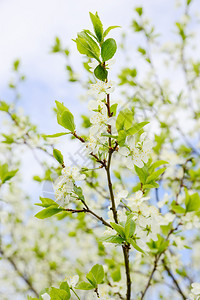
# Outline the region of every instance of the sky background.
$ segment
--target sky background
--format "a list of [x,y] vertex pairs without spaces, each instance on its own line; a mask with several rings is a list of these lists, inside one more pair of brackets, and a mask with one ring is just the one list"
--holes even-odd
[[[49,53],[54,42],[55,36],[60,38],[64,46],[69,48],[71,52],[70,61],[76,72],[82,71],[81,66],[81,62],[83,58],[77,51],[76,46],[72,39],[76,37],[77,32],[83,29],[88,28],[92,29],[89,17],[89,11],[93,12],[98,11],[105,28],[111,25],[119,25],[123,28],[113,30],[112,34],[119,44],[121,40],[121,33],[125,31],[130,32],[130,25],[134,15],[134,7],[142,4],[146,16],[151,20],[166,42],[174,39],[173,28],[173,23],[179,18],[183,11],[183,8],[176,8],[177,1],[173,0],[164,1],[158,0],[143,0],[138,1],[134,0],[100,0],[102,1],[87,0],[0,0],[0,99],[8,101],[12,101],[14,96],[13,91],[8,89],[8,83],[13,76],[12,69],[12,64],[15,59],[19,58],[21,61],[21,70],[26,76],[26,81],[21,85],[20,90],[21,98],[18,104],[24,108],[25,113],[29,114],[33,123],[37,124],[41,131],[48,134],[54,133],[60,129],[56,122],[52,109],[55,99],[63,101],[68,108],[74,113],[76,121],[80,120],[80,115],[86,108],[86,104],[80,103],[79,97],[81,90],[77,84],[70,84],[67,80],[65,68],[66,61],[62,56]],[[33,174],[37,174],[40,169],[39,165],[32,160],[32,154],[28,152],[24,155],[23,162],[23,166],[28,175],[25,177],[27,189],[33,188],[31,179]],[[142,43],[140,35],[131,33],[127,41],[128,49],[128,54],[136,66],[139,61],[135,50],[140,42]],[[123,57],[117,54],[117,63],[114,68],[113,79],[119,71],[124,62]],[[78,147],[76,143],[67,140],[67,151],[70,152]],[[196,13],[200,4],[199,0],[195,0],[192,6],[192,10]],[[175,87],[182,82],[176,76]],[[159,59],[155,57],[155,64],[159,65]],[[27,163],[30,167],[30,161],[31,166],[27,172]],[[179,3],[184,3],[184,0],[180,0]],[[162,69],[159,75],[162,76]]]

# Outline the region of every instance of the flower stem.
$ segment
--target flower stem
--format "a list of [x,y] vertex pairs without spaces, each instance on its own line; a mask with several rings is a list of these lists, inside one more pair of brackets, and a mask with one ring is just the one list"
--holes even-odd
[[71,289],[78,299],[80,300],[79,296],[78,295],[72,287]]

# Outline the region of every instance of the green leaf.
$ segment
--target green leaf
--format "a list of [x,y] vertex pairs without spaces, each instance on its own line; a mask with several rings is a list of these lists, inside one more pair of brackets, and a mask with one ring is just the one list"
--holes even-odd
[[67,132],[60,132],[62,133],[58,133],[50,135],[42,135],[46,138],[54,138],[69,134],[69,132],[65,133]]
[[103,26],[101,21],[97,13],[97,11],[95,15],[90,12],[89,15],[90,13],[90,17],[93,24],[94,31],[96,35],[98,42],[100,43],[102,42],[103,34]]
[[120,111],[117,118],[116,122],[116,126],[118,133],[120,130],[124,130],[128,131],[132,126],[133,120],[133,115],[132,111],[128,110],[130,109],[125,109],[121,111]]
[[56,300],[66,300],[70,299],[70,297],[68,293],[64,290],[62,289],[58,289],[54,287],[51,287],[50,291],[50,295],[51,299]]
[[110,111],[112,114],[112,116],[115,116],[116,114],[118,104],[116,103],[112,105],[111,104]]
[[67,111],[64,111],[61,116],[61,118],[62,126],[67,129],[71,131],[72,133],[75,129],[74,118],[71,112]]
[[18,59],[14,61],[13,66],[14,71],[18,71],[20,63],[20,60]]
[[5,174],[2,180],[2,183],[4,183],[14,177],[18,171],[18,169],[15,170],[11,171],[10,171]]
[[150,184],[145,184],[143,185],[143,189],[159,188],[157,187],[159,187],[159,184],[155,182],[151,182]]
[[35,203],[35,205],[44,207],[48,208],[46,207],[54,206],[58,207],[59,206],[56,202],[51,199],[47,198],[44,198],[40,197],[40,199],[42,203]]
[[120,130],[118,134],[117,140],[119,145],[119,146],[123,146],[126,140],[126,132],[124,130]]
[[146,183],[151,183],[151,181],[158,180],[158,177],[162,174],[163,174],[166,169],[165,167],[163,168],[162,168],[152,173],[151,175],[147,177]]
[[93,266],[89,273],[88,273],[86,277],[94,286],[95,287],[98,285],[96,284],[101,284],[103,280],[104,276],[104,270],[102,265],[96,264],[97,265]]
[[99,58],[100,52],[99,46],[97,44],[91,37],[87,32],[83,31],[82,31],[76,36],[78,36],[76,40],[74,41],[76,42],[78,51],[82,54],[84,54],[88,56],[88,57],[92,57],[99,61],[100,62]]
[[158,234],[157,237],[158,235],[158,240],[156,241],[151,240],[151,241],[147,243],[147,244],[151,250],[152,253],[155,254],[161,253],[165,251],[167,248],[169,244],[169,240],[167,240],[162,236]]
[[114,236],[106,236],[101,238],[100,240],[103,242],[107,242],[111,243],[122,244],[124,241],[125,240],[117,235],[112,235]]
[[56,160],[62,165],[63,165],[64,161],[62,153],[58,150],[54,148],[53,151],[53,155]]
[[143,122],[136,124],[127,130],[127,135],[133,135],[135,134],[140,130],[146,125],[150,123],[148,122]]
[[174,212],[179,213],[185,213],[185,209],[183,207],[176,203],[176,201],[173,201],[171,204],[171,208]]
[[137,51],[138,49],[138,53],[139,51],[142,55],[146,55],[146,50],[144,48],[140,47],[138,47]]
[[144,184],[145,183],[148,176],[148,169],[146,165],[142,168],[138,168],[140,167],[135,166],[135,170],[140,180],[140,182]]
[[194,211],[198,212],[200,209],[200,197],[198,193],[195,193],[191,195],[187,195],[189,196],[189,199],[187,199],[186,206],[186,212],[190,212]]
[[111,276],[114,282],[119,282],[121,279],[121,273],[119,265],[111,274]]
[[110,38],[108,39],[102,44],[101,51],[101,56],[103,60],[103,62],[105,62],[111,59],[114,55],[117,49],[117,45],[114,39]]
[[134,248],[138,251],[144,254],[146,253],[136,244],[134,240],[130,239],[130,241],[129,241]]
[[2,182],[2,184],[9,180],[13,177],[15,176],[18,171],[18,169],[10,171],[8,171],[8,164],[6,163],[1,165],[0,163],[0,178]]
[[136,228],[136,224],[135,223],[132,219],[132,215],[131,215],[127,217],[127,220],[125,224],[125,235],[126,239],[131,238],[129,237],[133,236],[134,233]]
[[124,228],[120,225],[113,222],[110,222],[111,225],[120,236],[124,239],[125,239],[125,232]]
[[143,13],[143,8],[141,7],[136,7],[135,10],[138,14],[140,17]]
[[35,216],[36,217],[39,219],[44,219],[52,216],[62,211],[63,211],[63,209],[54,207],[49,207],[47,208],[46,208],[43,210],[37,213]]
[[71,295],[70,290],[70,288],[67,282],[68,281],[65,281],[60,284],[60,289],[65,290],[67,293],[70,300]]
[[94,73],[95,77],[100,80],[103,81],[105,81],[106,80],[108,75],[108,71],[100,64],[95,68]]
[[163,160],[161,160],[154,162],[149,168],[149,172],[150,172],[154,171],[157,167],[161,167],[159,166],[166,164],[170,164],[168,162]]
[[56,100],[55,102],[57,107],[57,120],[58,124],[71,131],[74,131],[75,129],[74,118],[71,112],[65,107],[63,103],[60,103],[60,102]]
[[6,102],[2,101],[0,101],[0,111],[4,111],[8,112],[10,107]]
[[89,290],[94,289],[94,286],[89,283],[85,282],[83,282],[79,283],[76,287],[76,289],[85,290]]
[[103,34],[103,38],[105,38],[111,30],[116,28],[120,28],[122,26],[111,26],[109,27],[105,30]]

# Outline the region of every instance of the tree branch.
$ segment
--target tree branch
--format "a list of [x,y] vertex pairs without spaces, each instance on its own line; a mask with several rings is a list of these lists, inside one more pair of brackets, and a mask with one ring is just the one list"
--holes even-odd
[[169,268],[166,264],[164,260],[162,260],[163,264],[163,265],[169,276],[170,277],[171,277],[175,285],[176,286],[179,293],[182,297],[184,300],[185,300],[187,299],[182,290],[180,287],[178,282]]

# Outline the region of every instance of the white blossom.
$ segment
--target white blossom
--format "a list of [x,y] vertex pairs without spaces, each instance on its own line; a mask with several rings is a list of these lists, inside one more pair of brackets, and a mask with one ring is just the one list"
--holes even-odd
[[42,299],[45,300],[50,300],[51,299],[49,295],[50,294],[44,293],[46,294],[41,295]]
[[91,85],[91,89],[88,92],[88,94],[93,96],[95,99],[99,100],[103,100],[105,99],[107,94],[109,94],[113,92],[115,87],[115,83],[112,81],[107,82],[99,81],[96,83]]
[[61,206],[63,206],[74,200],[74,196],[73,193],[75,181],[83,180],[85,179],[85,175],[80,173],[80,171],[78,167],[66,167],[62,169],[62,174],[63,175],[59,176],[54,185],[56,200],[60,205]]
[[125,162],[127,167],[131,169],[133,169],[135,165],[140,168],[144,167],[144,163],[148,163],[149,155],[151,152],[153,145],[152,141],[149,139],[145,139],[146,135],[144,132],[140,137],[140,142],[136,143],[134,137],[132,136],[128,137],[126,143],[127,147],[123,146],[124,147],[120,147],[118,151],[121,155],[126,157],[126,161]]
[[195,282],[191,284],[192,289],[191,290],[191,294],[189,294],[189,299],[187,300],[199,300],[200,298],[200,283]]
[[69,277],[68,283],[70,288],[75,288],[75,287],[77,284],[79,280],[79,276],[77,275],[76,275],[72,277]]

